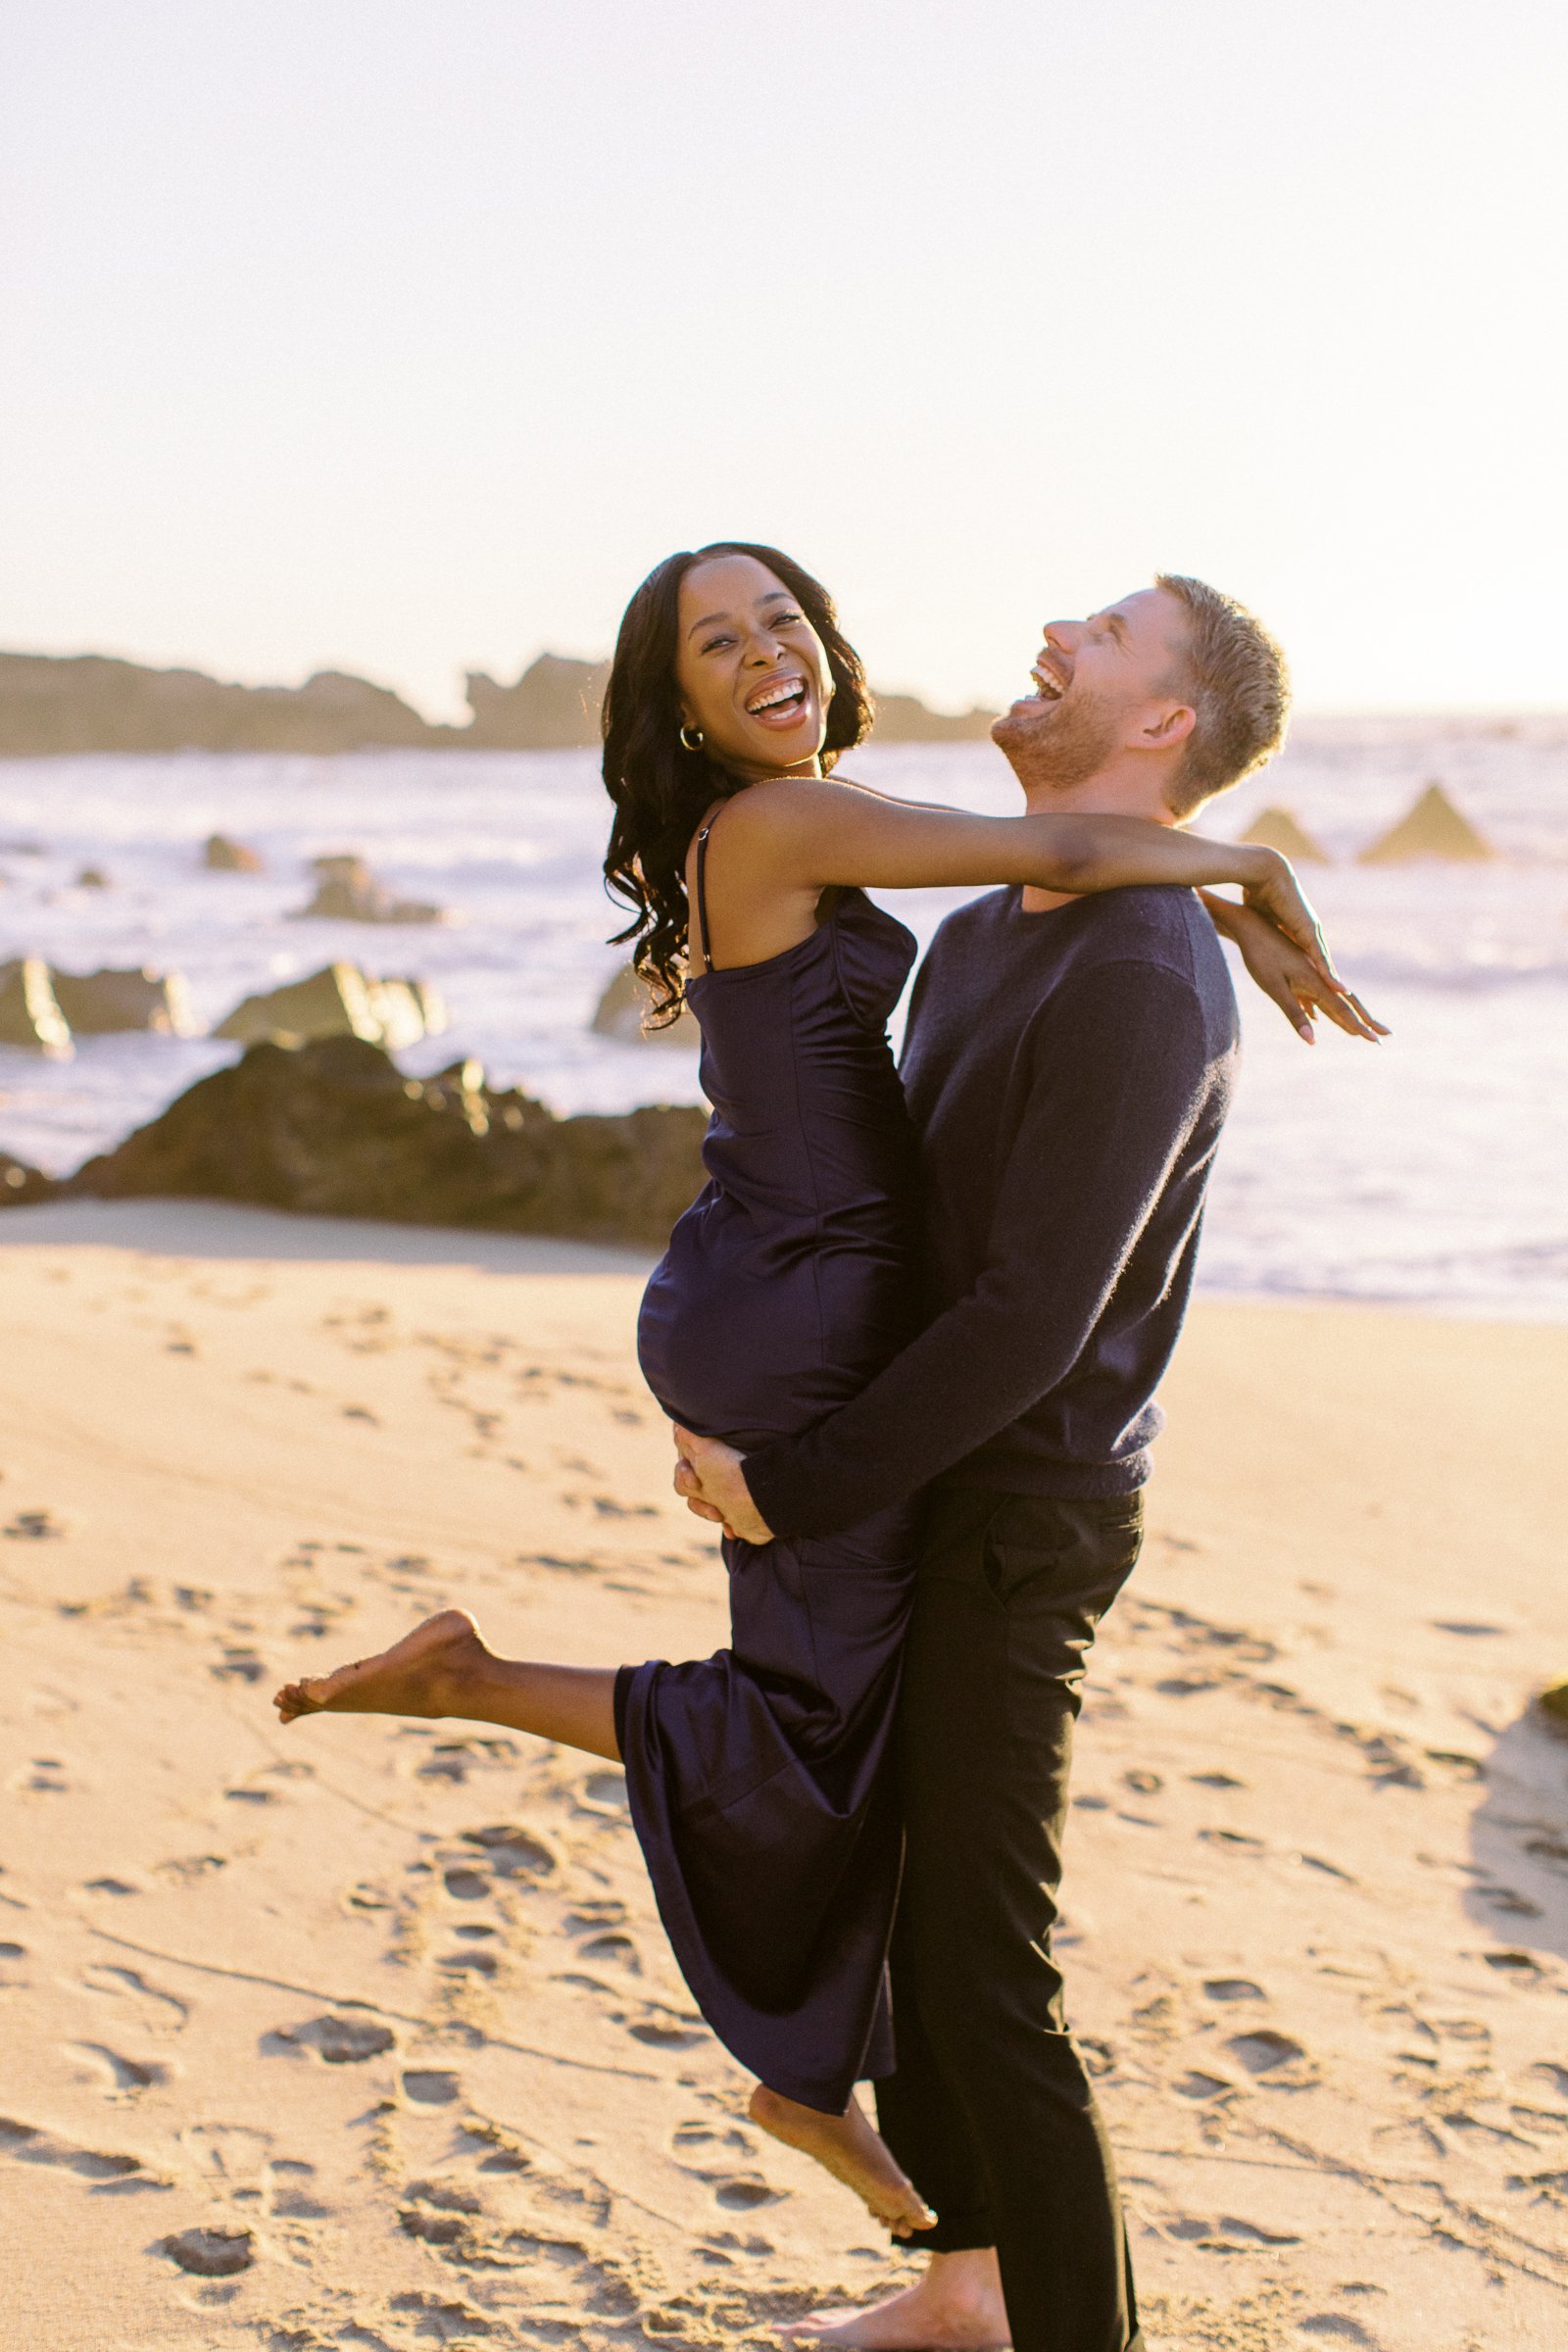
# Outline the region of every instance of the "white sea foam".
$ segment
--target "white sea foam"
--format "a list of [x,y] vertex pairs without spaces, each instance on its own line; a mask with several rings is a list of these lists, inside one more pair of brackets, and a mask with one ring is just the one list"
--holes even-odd
[[[1330,1035],[1309,1053],[1243,982],[1248,1064],[1213,1190],[1202,1268],[1206,1286],[1235,1292],[1383,1298],[1515,1315],[1568,1316],[1568,720],[1349,720],[1303,723],[1281,761],[1211,814],[1212,830],[1237,831],[1266,801],[1289,805],[1340,862],[1306,871],[1342,963],[1396,1032],[1377,1050]],[[519,1083],[564,1111],[697,1097],[695,1055],[594,1039],[585,1024],[620,955],[605,941],[617,922],[599,880],[607,809],[591,754],[388,753],[331,760],[255,758],[82,759],[0,763],[0,956],[36,953],[69,969],[148,962],[185,972],[202,1020],[216,1023],[240,997],[341,957],[435,980],[451,1007],[451,1031],[399,1056],[416,1074],[474,1053],[498,1082]],[[136,1036],[82,1040],[71,1064],[0,1049],[0,1146],[59,1173],[112,1143],[235,1051],[210,1042]],[[1004,812],[1016,806],[1008,771],[988,745],[873,748],[856,756],[855,770],[885,789]],[[1360,867],[1352,858],[1437,778],[1503,855],[1491,866]],[[455,919],[430,930],[289,919],[309,896],[309,858],[352,848],[400,895],[441,902]],[[269,860],[262,878],[205,873],[199,846],[215,830],[253,842]],[[900,894],[891,902],[924,940],[961,893]],[[109,891],[81,890],[74,878],[89,863],[110,873]]]

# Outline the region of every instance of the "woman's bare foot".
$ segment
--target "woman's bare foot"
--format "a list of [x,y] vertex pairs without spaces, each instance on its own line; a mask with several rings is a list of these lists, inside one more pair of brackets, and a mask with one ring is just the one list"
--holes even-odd
[[783,2142],[807,2153],[862,2198],[872,2215],[901,2238],[934,2226],[937,2218],[894,2159],[885,2143],[854,2097],[842,2118],[811,2109],[759,2084],[750,2102],[750,2116],[762,2130]]
[[824,2310],[777,2328],[785,2341],[859,2348],[858,2352],[991,2352],[1011,2342],[996,2253],[992,2248],[932,2254],[925,2273],[916,2284],[871,2307]]
[[327,1675],[287,1684],[275,1693],[273,1702],[284,1724],[314,1711],[357,1711],[429,1717],[463,1712],[461,1701],[491,1659],[470,1614],[450,1608],[427,1620],[400,1642],[372,1657],[344,1666]]

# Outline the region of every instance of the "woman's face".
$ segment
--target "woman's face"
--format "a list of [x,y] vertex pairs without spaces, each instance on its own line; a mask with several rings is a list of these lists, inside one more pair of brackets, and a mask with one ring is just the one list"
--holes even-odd
[[802,768],[816,773],[833,685],[825,648],[795,598],[772,572],[751,556],[713,556],[690,568],[680,584],[675,674],[683,724],[701,730],[710,755],[744,772],[775,773]]

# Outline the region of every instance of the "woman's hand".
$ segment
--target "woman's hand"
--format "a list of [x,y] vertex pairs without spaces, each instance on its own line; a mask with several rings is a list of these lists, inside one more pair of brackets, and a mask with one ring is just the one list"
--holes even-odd
[[1235,943],[1255,985],[1276,1004],[1306,1044],[1315,1043],[1314,1020],[1318,1010],[1348,1034],[1373,1043],[1392,1032],[1368,1012],[1360,1000],[1338,980],[1327,980],[1316,958],[1250,902],[1242,906],[1204,891],[1200,893],[1219,931]]
[[[1291,862],[1276,851],[1254,845],[1238,845],[1253,869],[1243,877],[1244,904],[1295,944],[1330,990],[1345,994],[1316,913],[1299,885]],[[1242,938],[1237,943],[1247,953]]]

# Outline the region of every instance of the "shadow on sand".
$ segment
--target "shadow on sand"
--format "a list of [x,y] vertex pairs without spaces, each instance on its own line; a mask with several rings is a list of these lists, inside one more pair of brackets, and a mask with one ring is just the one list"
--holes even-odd
[[1528,1954],[1544,1951],[1568,1960],[1568,1734],[1558,1731],[1534,1706],[1501,1733],[1487,1763],[1487,1794],[1470,1823],[1474,1886],[1465,1902],[1470,1916],[1484,1925],[1500,1947],[1493,1965],[1509,1966],[1505,1952],[1518,1952],[1517,1966],[1529,1967]]

